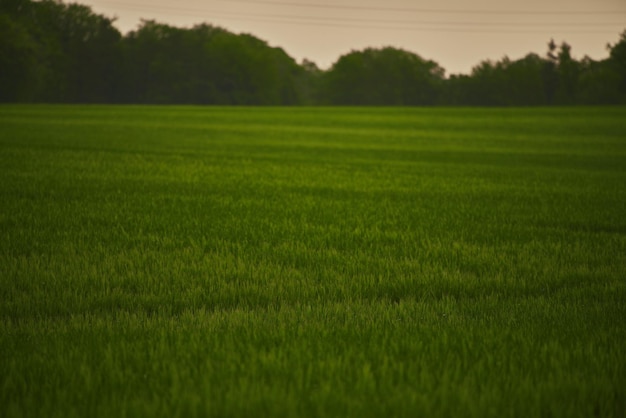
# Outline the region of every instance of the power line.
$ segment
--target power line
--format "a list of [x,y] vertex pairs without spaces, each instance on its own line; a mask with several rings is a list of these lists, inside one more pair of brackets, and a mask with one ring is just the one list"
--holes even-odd
[[[532,16],[553,15],[565,16],[570,15],[577,16],[626,14],[626,10],[589,10],[585,11],[579,10],[575,11],[571,10],[548,10],[544,11],[491,9],[458,9],[412,8],[384,7],[362,6],[354,6],[327,4],[299,3],[276,0],[215,0],[224,3],[240,3],[264,5],[299,7],[335,10],[360,11],[388,12],[440,14],[456,14],[485,15],[528,15]],[[103,1],[102,4],[113,4],[121,6],[129,5],[129,2]],[[181,8],[170,7],[170,9],[176,10]],[[148,5],[135,5],[139,7],[144,7]],[[168,7],[160,5],[156,7]],[[153,4],[148,7],[154,7]]]
[[[517,33],[534,33],[534,29],[544,27],[548,29],[573,27],[604,28],[608,25],[622,25],[622,22],[613,22],[591,23],[587,22],[565,23],[549,23],[491,22],[457,21],[400,20],[361,18],[354,18],[303,16],[284,14],[237,13],[221,11],[211,11],[196,9],[171,7],[158,5],[149,7],[153,12],[166,11],[175,11],[176,14],[198,16],[199,13],[206,14],[223,19],[241,21],[258,21],[278,23],[305,24],[311,26],[342,27],[364,27],[376,29],[423,30],[442,30],[457,32],[473,32],[496,33],[508,32]],[[146,9],[141,5],[125,3],[117,3],[121,9],[142,11]],[[575,30],[576,33],[610,33],[614,31],[604,30]],[[521,28],[516,30],[496,30],[492,28],[501,26]],[[484,27],[491,27],[491,29],[482,29],[476,30],[475,26]],[[454,28],[441,28],[437,26],[454,26]],[[413,26],[409,27],[397,25],[420,25],[420,27]],[[393,24],[394,26],[380,26],[380,24]],[[469,26],[465,30],[460,26]],[[370,24],[379,24],[374,27]]]
[[507,14],[546,15],[589,15],[593,14],[598,15],[603,15],[626,14],[626,10],[600,11],[596,10],[586,11],[553,10],[549,11],[508,10],[464,9],[455,10],[449,9],[412,8],[377,7],[365,6],[349,6],[328,4],[298,3],[284,1],[268,0],[217,0],[224,2],[234,2],[263,5],[274,5],[330,9],[376,11],[411,12],[449,14],[492,14],[503,15]]
[[[419,21],[405,20],[374,19],[330,17],[331,18],[278,14],[239,13],[175,7],[171,7],[160,5],[153,5],[149,7],[151,13],[168,13],[171,17],[172,13],[181,16],[192,16],[207,21],[214,20],[236,22],[257,22],[293,25],[304,25],[310,27],[326,27],[348,29],[365,29],[379,31],[425,32],[435,33],[502,34],[544,34],[548,31],[564,34],[613,34],[618,30],[616,25],[614,31],[606,27],[617,24],[621,30],[622,24],[606,22],[595,24],[586,22],[582,23],[529,23],[511,22],[433,21],[423,20]],[[133,10],[144,11],[146,6],[135,3],[126,3],[107,2],[117,4],[117,8],[124,10]],[[208,14],[210,18],[204,16]]]
[[[225,16],[219,18],[232,21],[243,21],[264,22],[284,24],[301,25],[324,27],[349,28],[365,28],[371,30],[412,31],[417,32],[435,32],[458,33],[482,33],[505,34],[542,34],[546,31],[534,30],[526,30],[522,29],[516,30],[479,29],[473,28],[447,27],[441,26],[437,27],[419,26],[393,26],[346,24],[327,22],[317,22],[319,23],[281,20],[266,18],[252,18],[229,17]],[[572,34],[612,34],[616,32],[607,29],[601,30],[561,30],[558,32]]]

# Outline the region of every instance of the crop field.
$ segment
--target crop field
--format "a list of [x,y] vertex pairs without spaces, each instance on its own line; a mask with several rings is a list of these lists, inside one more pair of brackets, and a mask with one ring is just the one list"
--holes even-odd
[[626,108],[476,109],[365,108],[267,108],[75,106],[0,106],[0,417],[626,417]]

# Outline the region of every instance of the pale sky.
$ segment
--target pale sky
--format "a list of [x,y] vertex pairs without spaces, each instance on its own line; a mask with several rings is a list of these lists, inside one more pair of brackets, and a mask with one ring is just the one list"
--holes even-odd
[[151,19],[179,27],[189,27],[199,23],[207,23],[222,27],[234,33],[249,33],[275,46],[280,47],[299,62],[304,58],[314,61],[321,68],[327,69],[343,54],[368,47],[393,46],[411,51],[426,59],[433,60],[446,69],[446,74],[469,73],[474,66],[487,59],[498,60],[505,56],[517,60],[531,51],[545,56],[548,40],[553,39],[559,44],[564,40],[572,46],[572,54],[577,60],[587,55],[594,59],[601,59],[608,56],[606,44],[618,42],[620,33],[626,29],[626,0],[527,0],[517,2],[502,0],[274,0],[71,0],[92,7],[94,12],[116,18],[115,26],[123,33],[136,29],[142,19]]

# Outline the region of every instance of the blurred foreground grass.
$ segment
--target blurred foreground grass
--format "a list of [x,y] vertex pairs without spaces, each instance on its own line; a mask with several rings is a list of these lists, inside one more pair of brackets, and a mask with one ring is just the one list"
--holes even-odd
[[514,109],[426,109],[1,106],[0,117],[0,416],[355,416],[624,416],[626,412],[626,187],[626,108]]

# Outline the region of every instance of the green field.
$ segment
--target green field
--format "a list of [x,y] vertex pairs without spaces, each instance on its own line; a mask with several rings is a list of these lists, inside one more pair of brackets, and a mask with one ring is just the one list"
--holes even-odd
[[626,108],[518,109],[94,107],[42,106],[0,106],[0,411],[2,417],[482,417],[626,417]]

